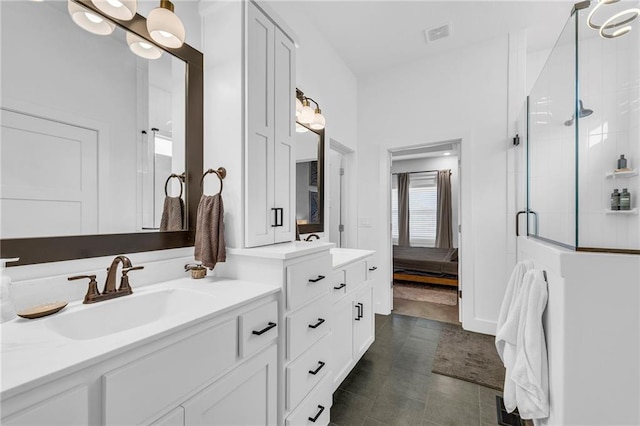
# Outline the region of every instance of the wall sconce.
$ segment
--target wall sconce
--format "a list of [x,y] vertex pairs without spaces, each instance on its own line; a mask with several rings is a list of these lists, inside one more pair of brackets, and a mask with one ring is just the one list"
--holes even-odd
[[92,3],[101,11],[107,15],[119,20],[129,21],[135,16],[137,9],[137,4],[136,0],[92,0]]
[[115,28],[115,24],[105,19],[101,16],[75,2],[68,0],[68,11],[72,19],[78,26],[87,31],[99,35],[107,35],[112,34]]
[[[311,98],[304,96],[303,92],[296,88],[296,120],[301,123],[315,130],[320,130],[325,128],[326,121],[317,102]],[[296,126],[296,131],[301,132],[307,131],[304,126]],[[314,103],[316,107],[314,109],[310,106],[310,102]]]
[[179,48],[184,44],[185,38],[185,29],[181,20],[175,15],[173,3],[168,0],[160,0],[160,6],[151,11],[147,19],[147,28],[152,39],[162,46],[173,48]]
[[[593,18],[595,14],[601,6],[616,3],[621,0],[598,0],[598,2],[588,15],[587,23],[590,28],[597,30],[602,38],[610,39],[619,37],[631,31],[632,29],[631,25],[627,25],[634,21],[640,14],[640,9],[636,8],[630,8],[617,13],[605,20],[602,25],[598,25],[593,22]],[[625,19],[619,20],[624,17],[628,17]],[[610,30],[614,30],[611,33]]]
[[147,59],[157,59],[161,57],[163,52],[162,50],[148,41],[128,31],[127,30],[126,36],[126,40],[129,47],[132,52],[141,57]]

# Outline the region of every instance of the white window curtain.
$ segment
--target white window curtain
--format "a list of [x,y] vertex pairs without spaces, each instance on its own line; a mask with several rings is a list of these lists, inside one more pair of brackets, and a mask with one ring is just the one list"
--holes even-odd
[[[422,172],[420,173],[411,173],[409,180],[409,224],[410,246],[416,246],[435,247],[437,219],[437,173],[433,172]],[[394,245],[398,244],[399,233],[398,226],[398,182],[397,175],[392,175],[391,204],[391,217],[392,239]]]

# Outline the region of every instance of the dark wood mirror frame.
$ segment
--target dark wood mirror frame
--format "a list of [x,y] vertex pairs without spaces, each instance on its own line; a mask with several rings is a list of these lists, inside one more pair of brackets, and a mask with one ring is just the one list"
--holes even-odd
[[306,125],[301,123],[297,123],[319,136],[318,151],[318,197],[319,219],[319,223],[315,224],[302,224],[298,225],[298,232],[301,234],[324,232],[324,190],[325,186],[324,177],[324,155],[325,151],[324,138],[324,129],[318,130],[313,129]]
[[124,29],[139,36],[185,62],[186,94],[185,128],[186,188],[186,197],[188,230],[175,232],[87,235],[55,237],[0,239],[0,258],[20,257],[19,261],[6,266],[15,266],[96,257],[127,253],[133,253],[193,246],[195,234],[195,217],[201,193],[199,184],[203,171],[203,53],[186,44],[176,49],[166,48],[154,42],[146,29],[146,19],[137,13],[131,21],[120,21],[105,15],[88,0],[71,0],[89,9],[93,12],[113,22]]

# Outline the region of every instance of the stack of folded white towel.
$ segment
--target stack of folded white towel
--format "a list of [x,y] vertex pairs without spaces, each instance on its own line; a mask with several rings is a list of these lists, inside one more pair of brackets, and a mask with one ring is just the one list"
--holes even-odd
[[531,260],[517,263],[510,278],[500,311],[495,342],[498,353],[506,369],[503,400],[506,408],[510,413],[517,408],[522,419],[540,419],[549,417],[548,372],[548,365],[546,344],[542,320],[548,297],[547,283],[543,271],[534,269]]

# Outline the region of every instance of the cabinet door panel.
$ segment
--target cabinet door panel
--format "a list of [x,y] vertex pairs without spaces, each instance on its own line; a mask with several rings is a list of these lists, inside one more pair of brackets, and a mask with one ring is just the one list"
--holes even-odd
[[184,407],[180,406],[169,412],[169,413],[157,420],[152,423],[151,426],[184,426]]
[[357,292],[354,308],[360,303],[360,308],[354,310],[360,314],[355,316],[360,319],[354,321],[354,338],[353,345],[356,361],[365,352],[374,340],[374,323],[373,300],[373,288],[371,284],[367,284],[364,288]]
[[274,62],[275,70],[274,76],[275,80],[274,98],[275,146],[275,192],[275,207],[282,208],[281,226],[275,228],[275,243],[293,241],[295,237],[295,147],[294,139],[295,133],[295,47],[293,43],[280,29],[275,28],[275,58]]
[[277,347],[274,345],[236,369],[220,380],[210,386],[184,404],[186,426],[218,426],[275,425],[277,420]]
[[246,180],[245,203],[246,231],[245,242],[248,247],[271,244],[274,242],[274,194],[274,117],[273,113],[274,91],[274,35],[275,25],[251,3],[248,3],[247,59],[247,122],[246,161],[245,168]]
[[89,424],[88,413],[88,390],[86,386],[82,386],[65,392],[59,395],[41,402],[14,415],[3,418],[1,424],[10,426],[27,425],[82,425]]
[[331,332],[332,361],[334,376],[333,391],[337,388],[344,379],[352,367],[354,361],[353,350],[353,336],[355,312],[353,305],[355,296],[351,295],[344,298],[339,302],[334,305]]

